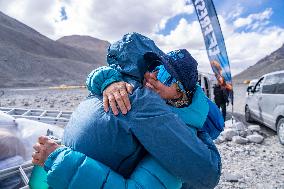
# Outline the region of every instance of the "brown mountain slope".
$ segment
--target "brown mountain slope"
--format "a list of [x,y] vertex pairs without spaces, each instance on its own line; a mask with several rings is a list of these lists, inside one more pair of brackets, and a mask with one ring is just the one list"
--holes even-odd
[[280,48],[273,52],[269,55],[265,57],[256,63],[255,65],[251,66],[239,74],[235,76],[234,75],[233,81],[234,79],[234,83],[241,83],[245,80],[249,80],[258,78],[265,74],[276,71],[283,70],[284,70],[284,43]]
[[87,36],[74,35],[70,36],[64,36],[56,41],[66,45],[80,49],[87,53],[91,56],[96,56],[97,54],[97,59],[103,64],[105,64],[107,51],[106,50],[110,45],[111,44],[107,41],[104,41],[93,37]]
[[[101,59],[104,59],[106,49],[99,44],[100,40],[96,39],[99,47],[91,53],[89,51],[82,48],[73,47],[50,39],[41,34],[35,30],[12,18],[0,12],[0,87],[14,87],[54,85],[63,84],[83,84],[86,76],[91,70],[103,64]],[[106,41],[100,41],[103,43]]]

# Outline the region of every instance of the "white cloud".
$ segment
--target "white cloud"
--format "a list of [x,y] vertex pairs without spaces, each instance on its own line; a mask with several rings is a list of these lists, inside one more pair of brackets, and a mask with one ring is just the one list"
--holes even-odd
[[233,22],[235,27],[239,27],[248,26],[254,23],[256,23],[253,25],[253,29],[262,22],[268,19],[269,19],[273,12],[271,8],[269,8],[264,11],[265,12],[255,14],[251,14],[245,18],[239,18]]
[[227,17],[230,18],[237,18],[238,17],[243,13],[244,9],[240,4],[237,4],[235,8],[235,10],[234,8],[231,12],[230,10]]
[[[63,36],[75,34],[88,35],[113,42],[118,39],[125,33],[134,31],[139,32],[150,37],[165,51],[182,48],[186,48],[199,61],[199,70],[211,72],[199,23],[195,21],[188,23],[185,19],[181,19],[175,29],[165,36],[156,33],[158,30],[163,29],[170,18],[178,14],[185,13],[194,14],[194,10],[192,6],[185,6],[185,0],[147,0],[143,1],[139,0],[104,0],[103,2],[98,0],[50,0],[46,1],[24,0],[0,0],[0,10],[26,24],[52,39],[56,39]],[[233,75],[252,65],[281,46],[284,42],[284,29],[277,27],[268,27],[269,20],[273,12],[272,8],[267,8],[264,12],[252,14],[244,18],[238,18],[235,22],[231,22],[219,15],[219,19],[224,36]],[[236,18],[243,13],[243,8],[238,4],[235,11],[227,17]],[[64,5],[68,19],[60,22],[60,9]],[[240,27],[248,27],[254,31],[248,32],[237,32]]]
[[[78,0],[51,0],[45,1],[23,0],[9,0],[11,1],[0,0],[0,10],[9,15],[34,28],[43,34],[53,39],[56,39],[64,35],[79,34],[89,35],[112,41],[117,39],[125,33],[135,31],[148,35],[156,31],[162,21],[177,14],[185,12],[194,12],[191,6],[185,6],[184,0],[179,0],[175,1],[169,0],[142,1],[138,0],[126,0],[122,1],[118,0],[106,0],[103,2],[99,0],[86,0],[82,1]],[[68,20],[60,22],[55,22],[55,20],[59,20],[59,11],[62,6],[65,6]]]
[[[254,64],[261,59],[272,52],[279,48],[284,42],[284,29],[277,27],[270,27],[260,30],[262,31],[246,32],[236,32],[236,28],[233,23],[229,23],[220,15],[218,15],[219,20],[225,40],[228,56],[229,58],[232,75],[234,75],[242,71],[248,67]],[[204,43],[199,24],[197,21],[190,23],[182,19],[179,23],[176,29],[172,31],[169,35],[165,36],[161,35],[157,35],[151,36],[166,52],[173,49],[184,48],[188,49],[193,56],[193,57],[197,59],[199,63],[199,70],[206,72],[211,72],[211,69],[205,49]]]
[[0,0],[0,11],[2,11],[8,15],[19,20],[20,21],[42,33],[45,35],[51,36],[55,33],[55,29],[52,24],[52,20],[49,20],[48,17],[56,0],[41,1],[27,0],[11,0],[7,1],[3,0]]

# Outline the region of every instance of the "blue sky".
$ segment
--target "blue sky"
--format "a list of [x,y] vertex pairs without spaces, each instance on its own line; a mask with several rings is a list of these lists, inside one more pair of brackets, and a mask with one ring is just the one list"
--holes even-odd
[[[118,40],[126,33],[135,31],[150,37],[163,51],[167,52],[174,49],[185,48],[189,51],[199,63],[199,70],[206,72],[211,72],[210,66],[207,56],[201,31],[194,9],[190,0],[125,0],[121,1],[105,0],[50,0],[46,1],[26,0],[0,0],[0,11],[24,23],[50,38],[56,40],[61,37],[71,35],[86,35],[112,42]],[[232,76],[240,72],[276,50],[284,44],[284,0],[212,0],[215,4],[225,41],[232,72]]]
[[273,12],[272,16],[270,18],[270,26],[275,25],[282,27],[284,27],[284,14],[283,10],[284,6],[284,1],[282,0],[237,0],[239,1],[234,0],[230,1],[226,1],[222,0],[223,1],[214,1],[216,9],[218,13],[223,15],[227,15],[227,12],[233,11],[234,10],[236,5],[237,5],[241,6],[243,10],[241,14],[240,13],[240,17],[246,17],[251,14],[255,13],[262,12],[267,8],[272,8]]
[[[218,16],[226,20],[226,22],[231,23],[236,26],[233,31],[234,35],[239,34],[264,33],[269,30],[275,27],[284,29],[284,0],[261,0],[257,1],[253,0],[234,0],[230,1],[220,0],[213,0]],[[180,13],[182,14],[175,15],[167,20],[165,27],[158,31],[158,34],[164,35],[168,35],[178,26],[181,19],[185,19],[187,22],[191,23],[197,20],[197,16],[195,14],[187,13]],[[237,64],[231,65],[232,69],[233,75],[238,73],[250,65],[257,62],[260,58],[252,60],[254,61],[244,66],[242,61],[239,61],[238,64],[242,63],[242,65],[237,65],[241,68],[236,71]],[[185,6],[192,6],[191,1],[185,2]],[[283,45],[283,34],[280,40]],[[232,48],[230,45],[226,48]],[[198,50],[204,50],[204,47]],[[230,63],[234,60],[230,59]],[[275,40],[279,40],[276,37]]]
[[[221,15],[225,17],[230,21],[234,21],[236,19],[241,17],[245,18],[252,14],[256,14],[264,11],[268,8],[272,8],[272,13],[269,20],[269,23],[267,23],[266,27],[278,26],[284,28],[284,0],[257,0],[259,1],[253,0],[213,0],[217,14]],[[159,31],[158,33],[165,35],[168,35],[172,30],[176,28],[181,18],[183,18],[190,22],[197,20],[196,14],[183,13],[174,16],[170,18],[166,24],[166,27]],[[235,7],[239,7],[240,11],[237,17],[232,17],[229,15],[233,12],[236,12],[237,8]],[[252,31],[252,29],[244,27],[237,30],[240,32]],[[191,6],[191,1],[187,1],[189,2],[185,2],[185,6]]]

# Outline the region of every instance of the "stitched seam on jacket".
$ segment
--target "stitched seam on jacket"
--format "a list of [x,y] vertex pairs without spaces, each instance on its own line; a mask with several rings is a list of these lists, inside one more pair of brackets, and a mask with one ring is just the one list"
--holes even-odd
[[100,188],[101,189],[103,189],[105,185],[110,174],[111,170],[109,170]]
[[[75,176],[79,169],[82,165],[82,164],[87,158],[88,157],[84,155],[82,159],[78,164],[77,168],[74,172],[71,178],[70,177],[70,181],[74,181],[73,180],[74,175]],[[72,182],[70,182],[68,186],[69,189],[70,185],[71,183],[72,185]]]
[[135,149],[135,151],[134,151],[129,155],[123,159],[122,159],[117,168],[117,171],[119,171],[124,162],[128,160],[130,158],[135,154],[136,154],[139,147],[138,144]]
[[135,182],[136,186],[140,187],[138,188],[141,189],[145,189],[142,185],[135,180],[131,179],[125,179],[125,188],[128,189],[128,181],[133,180],[131,181]]
[[139,168],[143,169],[147,172],[152,176],[157,179],[160,184],[166,189],[168,188],[164,185],[164,183],[159,179],[160,178],[150,172],[149,170],[143,167],[141,167]]

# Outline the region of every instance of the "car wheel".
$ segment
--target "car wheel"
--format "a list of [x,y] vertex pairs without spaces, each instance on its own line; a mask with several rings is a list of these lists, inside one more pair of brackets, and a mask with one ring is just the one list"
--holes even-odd
[[246,106],[245,109],[245,118],[246,122],[250,122],[249,123],[253,121],[253,119],[251,117],[250,111],[248,106]]
[[284,145],[284,118],[282,118],[278,121],[277,126],[277,133],[279,140],[282,145]]

